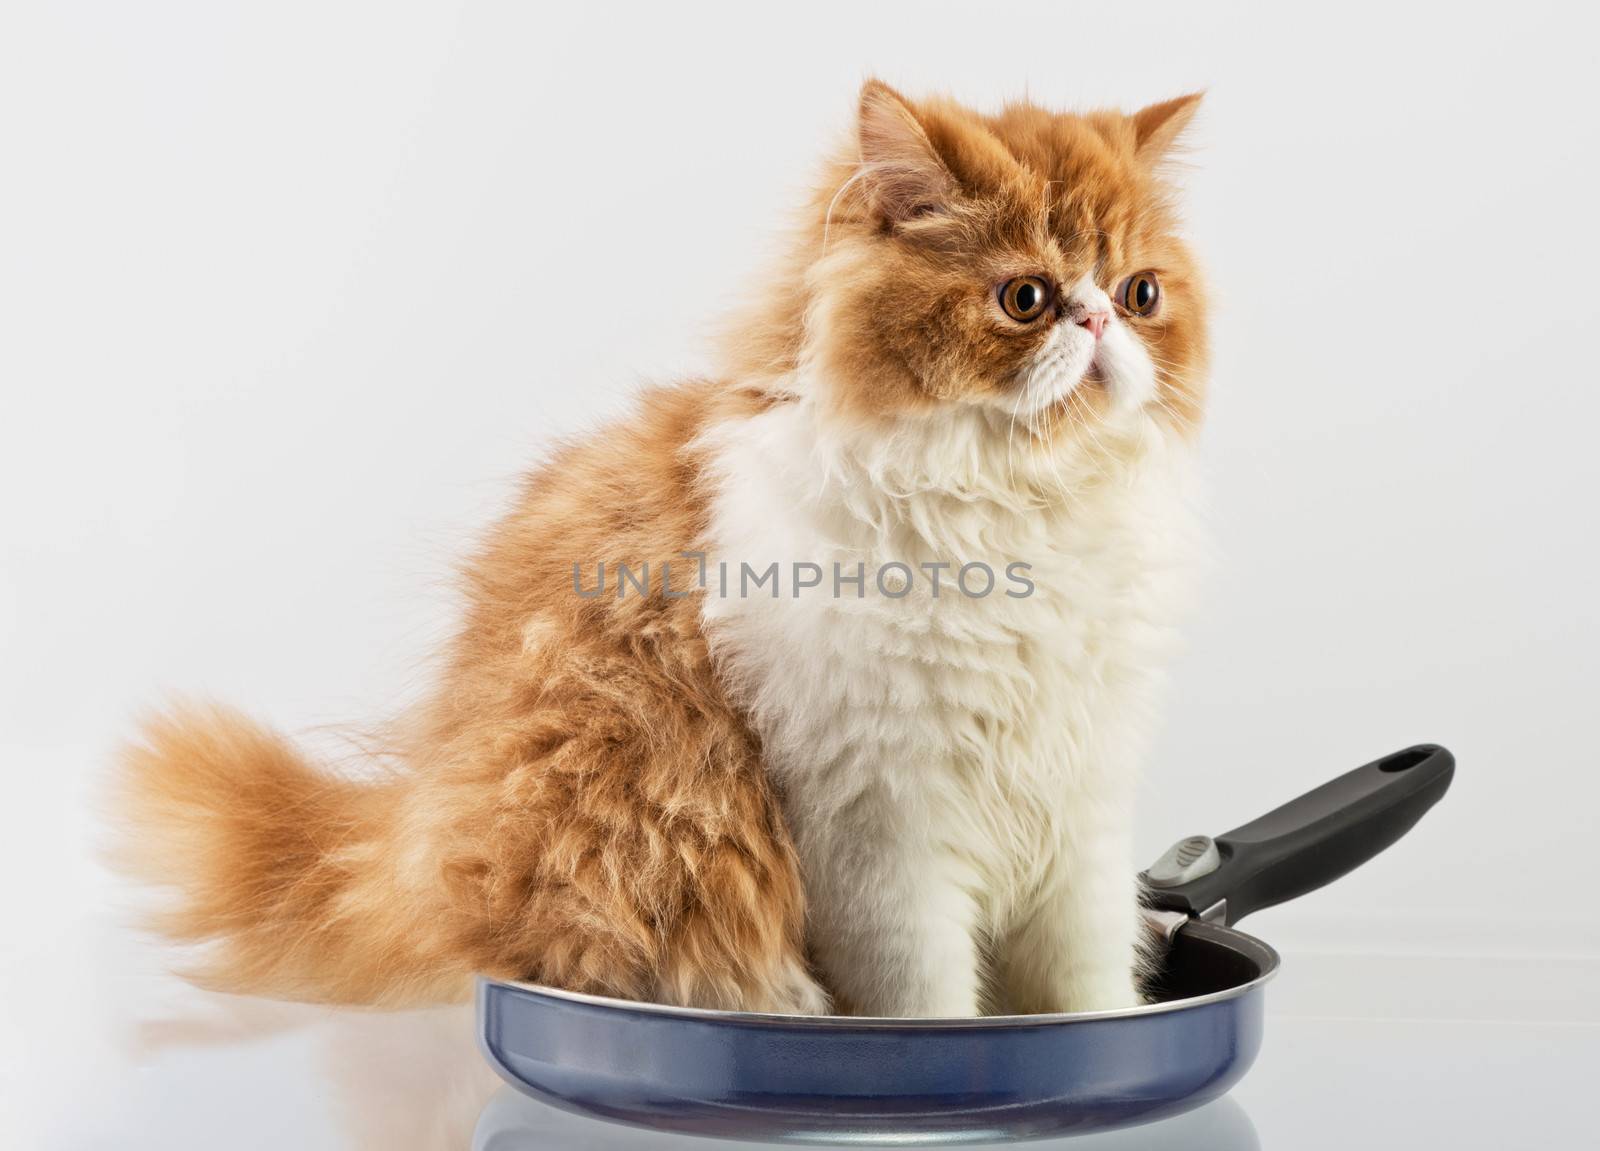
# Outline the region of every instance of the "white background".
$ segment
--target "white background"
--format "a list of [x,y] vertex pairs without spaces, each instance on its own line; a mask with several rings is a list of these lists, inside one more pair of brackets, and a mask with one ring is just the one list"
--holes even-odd
[[[1205,437],[1218,558],[1188,635],[1140,816],[1143,856],[1187,832],[1219,832],[1343,770],[1417,740],[1445,742],[1461,761],[1450,797],[1387,857],[1322,893],[1250,921],[1307,973],[1283,1005],[1316,1013],[1435,1010],[1451,1017],[1599,1022],[1595,857],[1600,385],[1594,364],[1600,246],[1595,18],[1579,6],[1272,5],[1254,13],[1199,4],[689,5],[55,3],[0,10],[0,858],[7,926],[0,931],[0,1143],[21,1147],[199,1145],[193,1097],[252,1120],[232,1146],[324,1145],[317,1080],[293,1045],[164,1057],[135,1075],[118,1035],[156,978],[139,978],[91,850],[98,779],[136,712],[174,691],[212,693],[297,731],[375,717],[414,697],[451,618],[451,563],[545,446],[620,409],[637,382],[695,371],[720,304],[762,290],[761,255],[871,72],[916,93],[942,89],[983,107],[1022,93],[1060,107],[1140,103],[1206,87],[1187,186],[1188,216],[1217,293],[1215,396]],[[87,1108],[86,1080],[109,1092]]]

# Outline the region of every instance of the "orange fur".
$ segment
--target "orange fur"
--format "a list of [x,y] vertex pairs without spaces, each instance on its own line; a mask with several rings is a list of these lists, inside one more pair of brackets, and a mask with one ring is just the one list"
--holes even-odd
[[[1194,94],[1151,106],[1130,117],[1113,111],[1063,115],[1026,103],[1012,103],[995,115],[982,115],[944,98],[912,103],[879,81],[863,88],[858,136],[828,167],[800,222],[791,256],[751,310],[737,316],[723,348],[731,377],[744,382],[775,381],[796,368],[804,334],[821,341],[818,359],[846,416],[867,420],[1007,391],[1049,329],[997,323],[993,286],[1011,276],[1035,273],[1069,284],[1088,271],[1108,287],[1133,272],[1156,271],[1165,287],[1164,306],[1154,318],[1127,317],[1156,360],[1164,415],[1186,436],[1197,429],[1202,413],[1208,349],[1205,287],[1194,257],[1180,237],[1175,203],[1162,175],[1201,98]],[[1098,413],[1104,393],[1088,388],[1078,402],[1052,413],[1056,422]],[[1052,438],[1054,421],[1029,430],[1040,441]],[[814,330],[820,314],[828,318],[825,333]]]
[[[592,580],[596,562],[648,564],[652,574],[703,540],[706,512],[696,438],[710,426],[785,400],[782,379],[794,366],[819,303],[835,318],[820,356],[852,418],[961,400],[1010,378],[1033,336],[995,328],[990,280],[1014,269],[1046,268],[1063,281],[1094,265],[1109,275],[1160,267],[1169,304],[1142,334],[1160,360],[1167,399],[1181,420],[1197,416],[1205,342],[1197,281],[1154,168],[1193,104],[1175,101],[1139,115],[1058,116],[1024,104],[985,118],[944,100],[912,105],[878,84],[864,90],[860,148],[902,148],[897,123],[939,158],[848,155],[831,165],[789,263],[728,349],[726,379],[649,392],[632,418],[558,454],[536,473],[466,571],[467,613],[434,699],[414,727],[396,772],[375,780],[344,780],[306,763],[286,741],[227,710],[188,707],[154,720],[124,758],[131,868],[178,891],[179,905],[159,926],[175,940],[207,945],[196,979],[219,988],[299,999],[389,1006],[462,996],[473,971],[613,995],[743,1009],[815,1010],[821,1002],[805,971],[803,890],[795,856],[753,734],[719,682],[700,624],[698,597],[574,595],[574,563]],[[939,214],[921,211],[928,196],[950,200]]]
[[658,565],[694,543],[700,530],[695,465],[684,449],[713,413],[759,402],[704,384],[652,393],[634,423],[608,438],[568,448],[532,479],[520,507],[498,527],[468,572],[470,607],[437,698],[415,734],[404,775],[373,783],[339,781],[307,766],[285,742],[229,712],[188,708],[153,722],[125,758],[135,871],[181,890],[185,901],[159,926],[177,940],[216,943],[197,979],[214,987],[299,999],[392,1005],[460,996],[474,971],[599,993],[709,1005],[796,1009],[794,981],[802,971],[802,895],[793,853],[752,738],[715,683],[693,598],[581,598],[573,593],[573,564],[617,555]]

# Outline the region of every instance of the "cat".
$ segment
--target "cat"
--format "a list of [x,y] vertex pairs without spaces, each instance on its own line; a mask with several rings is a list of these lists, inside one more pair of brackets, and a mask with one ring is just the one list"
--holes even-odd
[[715,377],[646,392],[631,417],[553,454],[465,568],[466,612],[433,698],[409,724],[392,769],[374,778],[344,778],[309,763],[291,743],[229,708],[181,704],[152,719],[122,758],[128,867],[178,896],[159,926],[173,940],[202,945],[194,980],[214,988],[301,1000],[396,1007],[464,998],[474,972],[629,999],[761,1012],[928,1016],[1113,1009],[1139,1002],[1140,922],[1130,843],[1131,801],[1184,569],[1191,443],[1204,406],[1206,293],[1180,229],[1165,167],[1200,100],[1189,95],[1132,113],[1057,114],[1024,102],[985,116],[944,98],[912,101],[874,79],[861,89],[855,133],[826,169],[785,261],[733,318]]

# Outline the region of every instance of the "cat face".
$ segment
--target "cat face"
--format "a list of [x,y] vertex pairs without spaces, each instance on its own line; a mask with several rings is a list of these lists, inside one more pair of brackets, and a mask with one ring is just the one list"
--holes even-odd
[[986,117],[944,100],[913,103],[872,80],[862,91],[858,125],[859,163],[843,167],[826,207],[820,256],[808,270],[807,340],[839,407],[859,414],[895,414],[953,404],[982,406],[1038,432],[1064,420],[1104,421],[1142,410],[1186,429],[1198,420],[1206,353],[1203,291],[1158,169],[1199,102],[1195,95],[1155,105],[1136,114],[1057,115],[1024,103]]

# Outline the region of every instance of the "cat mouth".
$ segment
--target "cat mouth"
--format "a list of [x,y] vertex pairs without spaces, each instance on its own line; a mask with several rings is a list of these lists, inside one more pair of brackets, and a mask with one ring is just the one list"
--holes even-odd
[[1028,369],[1022,378],[1015,405],[1018,414],[1037,415],[1069,403],[1073,394],[1085,386],[1101,383],[1104,379],[1092,357],[1087,364],[1081,361],[1081,350],[1063,346],[1055,350]]

